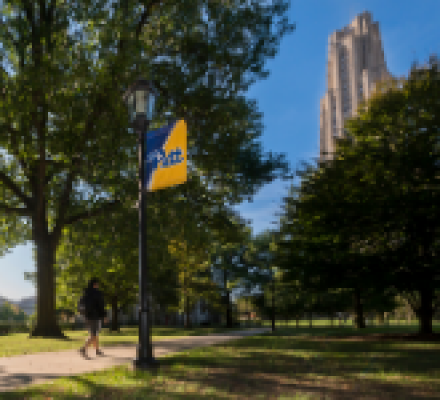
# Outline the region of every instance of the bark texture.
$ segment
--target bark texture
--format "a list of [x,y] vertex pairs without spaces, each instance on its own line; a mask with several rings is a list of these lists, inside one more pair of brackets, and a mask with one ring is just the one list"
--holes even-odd
[[56,301],[54,268],[56,247],[53,238],[48,232],[44,223],[34,223],[33,232],[33,238],[36,248],[37,258],[36,262],[37,272],[37,308],[36,306],[37,319],[36,324],[29,337],[66,338],[57,322],[56,315]]
[[363,309],[363,305],[362,305],[360,289],[356,288],[354,291],[354,299],[355,319],[355,324],[357,328],[361,329],[366,327]]
[[116,331],[119,332],[120,328],[118,318],[118,300],[116,296],[113,296],[111,300],[112,316],[112,318],[110,330],[114,332]]

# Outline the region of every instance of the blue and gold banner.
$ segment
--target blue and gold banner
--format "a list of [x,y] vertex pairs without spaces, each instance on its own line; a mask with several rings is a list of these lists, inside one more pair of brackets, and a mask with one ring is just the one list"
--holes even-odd
[[178,120],[166,126],[146,134],[146,153],[144,156],[145,177],[144,188],[149,191],[154,191],[186,182],[187,178],[187,128],[184,120]]

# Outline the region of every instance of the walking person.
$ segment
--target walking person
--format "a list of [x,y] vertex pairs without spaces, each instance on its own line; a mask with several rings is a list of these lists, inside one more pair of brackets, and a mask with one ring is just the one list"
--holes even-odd
[[84,314],[86,320],[86,324],[90,335],[86,341],[84,346],[79,349],[80,353],[84,358],[88,358],[87,349],[91,344],[94,344],[97,356],[102,356],[103,352],[99,348],[99,340],[98,336],[101,328],[101,320],[105,318],[106,313],[105,312],[103,295],[99,288],[99,282],[97,278],[92,278],[89,282],[88,286],[85,290],[83,298],[85,307]]

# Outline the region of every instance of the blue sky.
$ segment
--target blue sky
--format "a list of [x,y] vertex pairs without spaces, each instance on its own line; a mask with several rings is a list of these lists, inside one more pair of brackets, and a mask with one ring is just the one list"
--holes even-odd
[[[293,169],[303,160],[311,161],[319,153],[319,101],[325,90],[326,65],[328,36],[334,31],[350,23],[356,15],[366,10],[371,12],[374,21],[378,21],[387,65],[390,72],[394,75],[406,75],[413,61],[425,62],[432,53],[440,54],[440,0],[329,0],[293,0],[289,13],[291,21],[296,23],[296,30],[284,38],[277,56],[266,64],[271,72],[267,79],[254,85],[249,93],[249,97],[257,99],[260,109],[264,114],[265,131],[261,139],[265,150],[285,153]],[[35,290],[31,284],[23,279],[24,272],[35,270],[31,245],[18,247],[0,260],[0,295],[16,300],[35,294]],[[279,210],[281,197],[286,194],[286,183],[278,181],[261,189],[252,202],[243,204],[239,208],[245,218],[253,222],[254,231],[258,232],[271,227],[271,222],[276,220],[275,213]]]

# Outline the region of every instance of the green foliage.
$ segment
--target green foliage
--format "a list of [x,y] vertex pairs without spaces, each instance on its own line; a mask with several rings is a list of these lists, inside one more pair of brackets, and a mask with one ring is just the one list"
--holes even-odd
[[24,322],[28,320],[27,314],[22,311],[19,307],[6,301],[0,306],[0,321]]
[[[168,251],[174,263],[177,279],[177,288],[180,301],[179,309],[188,312],[200,297],[207,301],[211,309],[219,311],[222,307],[221,296],[224,291],[230,288],[223,288],[223,280],[219,281],[217,274],[219,268],[215,263],[220,250],[237,243],[247,229],[244,223],[237,214],[223,204],[219,198],[210,194],[202,185],[198,190],[193,185],[198,180],[193,180],[191,184],[187,183],[187,189],[179,204],[179,210],[181,218],[186,223],[175,228],[168,242]],[[203,188],[207,195],[197,196],[197,191]],[[168,232],[174,228],[167,227],[162,230]]]
[[[111,303],[112,298],[116,297],[119,305],[136,302],[138,280],[137,247],[137,231],[136,227],[137,217],[136,209],[125,212],[120,210],[114,211],[109,215],[102,215],[84,222],[78,222],[65,232],[58,252],[56,273],[57,285],[57,306],[66,308],[76,312],[77,302],[88,282],[93,277],[98,277],[107,304]],[[110,218],[112,222],[110,227],[107,222]]]

